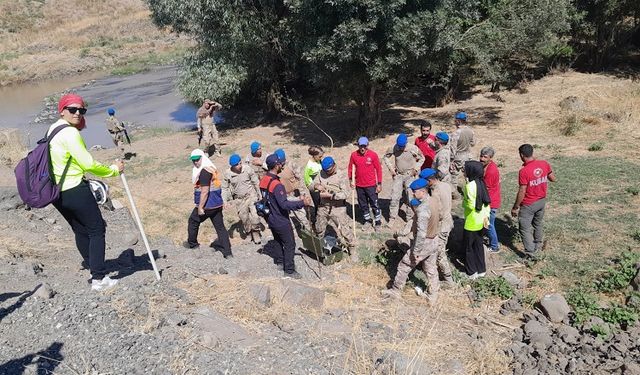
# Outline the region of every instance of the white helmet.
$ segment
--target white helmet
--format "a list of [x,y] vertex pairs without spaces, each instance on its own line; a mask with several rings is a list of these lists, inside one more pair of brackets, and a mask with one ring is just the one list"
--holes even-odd
[[101,205],[105,204],[108,199],[109,193],[109,189],[107,184],[99,180],[89,180],[90,187],[93,194],[98,204]]

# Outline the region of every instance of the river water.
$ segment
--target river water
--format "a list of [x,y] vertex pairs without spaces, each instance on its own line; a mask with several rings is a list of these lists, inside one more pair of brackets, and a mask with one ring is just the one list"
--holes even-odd
[[178,92],[176,87],[177,71],[176,67],[162,67],[146,72],[128,76],[120,76],[100,77],[99,73],[88,74],[49,81],[11,86],[0,88],[0,128],[18,128],[24,131],[25,138],[32,145],[43,136],[50,123],[36,124],[32,122],[43,108],[43,99],[48,96],[67,89],[72,89],[87,101],[88,109],[86,116],[87,128],[81,132],[88,147],[99,145],[112,148],[113,144],[105,126],[106,110],[112,106],[116,111],[116,115],[120,121],[165,128],[182,129],[194,127],[197,108],[183,99]]

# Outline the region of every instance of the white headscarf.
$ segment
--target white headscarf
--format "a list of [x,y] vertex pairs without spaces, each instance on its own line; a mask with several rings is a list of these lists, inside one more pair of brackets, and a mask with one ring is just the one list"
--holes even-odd
[[202,169],[206,169],[209,172],[213,174],[217,169],[210,159],[208,158],[202,150],[198,149],[194,149],[191,153],[190,157],[195,156],[200,156],[202,161],[199,167],[193,167],[192,174],[192,183],[196,183],[198,181],[200,173],[201,173]]

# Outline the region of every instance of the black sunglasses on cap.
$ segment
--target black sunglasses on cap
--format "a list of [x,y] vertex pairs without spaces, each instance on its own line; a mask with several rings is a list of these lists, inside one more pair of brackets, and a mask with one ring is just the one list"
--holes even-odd
[[82,115],[86,114],[87,110],[86,108],[80,107],[65,107],[63,108],[67,110],[72,114],[76,114],[74,113],[79,112],[80,115]]

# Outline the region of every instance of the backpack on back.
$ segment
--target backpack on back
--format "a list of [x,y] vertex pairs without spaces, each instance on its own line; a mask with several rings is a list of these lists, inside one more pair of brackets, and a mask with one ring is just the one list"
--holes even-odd
[[18,163],[14,171],[15,172],[17,188],[20,196],[23,201],[27,206],[35,208],[42,208],[56,201],[59,197],[62,185],[71,161],[71,156],[68,160],[59,183],[55,185],[55,179],[50,158],[49,144],[56,134],[69,125],[60,125],[53,130],[50,135],[45,137],[37,142],[37,146],[24,158]]

